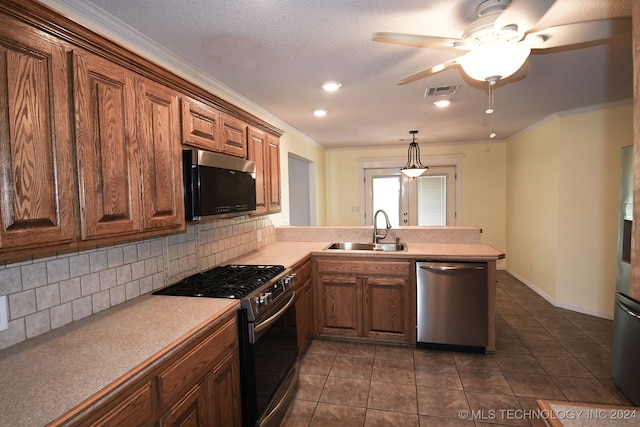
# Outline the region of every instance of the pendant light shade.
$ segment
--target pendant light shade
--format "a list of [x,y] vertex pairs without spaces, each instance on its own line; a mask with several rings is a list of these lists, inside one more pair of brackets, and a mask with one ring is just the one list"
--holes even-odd
[[402,173],[409,177],[415,178],[423,174],[429,168],[421,164],[420,155],[420,150],[418,145],[415,140],[415,136],[418,132],[417,130],[413,130],[409,132],[413,135],[413,139],[409,146],[408,150],[407,163],[401,170]]
[[486,81],[492,79],[498,80],[509,77],[521,68],[528,57],[531,50],[528,46],[522,43],[508,43],[504,44],[488,44],[477,48],[471,51],[460,58],[460,64],[467,75],[472,78],[479,81]]

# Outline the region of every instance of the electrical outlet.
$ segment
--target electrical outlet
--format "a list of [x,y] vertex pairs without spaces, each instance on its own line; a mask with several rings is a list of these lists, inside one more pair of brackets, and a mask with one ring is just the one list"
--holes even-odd
[[9,329],[8,328],[8,318],[7,301],[7,297],[5,296],[0,296],[0,331]]

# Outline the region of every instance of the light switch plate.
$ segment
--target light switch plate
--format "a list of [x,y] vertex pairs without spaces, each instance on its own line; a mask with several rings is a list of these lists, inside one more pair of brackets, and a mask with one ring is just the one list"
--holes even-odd
[[0,296],[0,331],[9,329],[8,328],[7,297],[5,296]]

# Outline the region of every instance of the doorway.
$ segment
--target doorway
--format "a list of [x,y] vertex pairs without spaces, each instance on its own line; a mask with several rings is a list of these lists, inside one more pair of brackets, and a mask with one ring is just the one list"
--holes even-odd
[[379,209],[383,209],[388,215],[392,226],[427,226],[460,225],[462,209],[462,154],[452,154],[449,155],[423,156],[422,161],[430,167],[423,175],[417,178],[410,178],[401,173],[400,169],[407,160],[403,158],[371,159],[360,159],[361,187],[361,224],[370,225],[373,219],[373,214]]
[[456,223],[456,173],[455,166],[430,167],[422,176],[415,178],[410,178],[401,173],[398,168],[365,169],[365,217],[369,217],[379,209],[383,209],[388,215],[392,226],[441,226],[452,225]]
[[315,190],[316,186],[315,182],[316,178],[315,163],[289,152],[288,157],[289,193],[289,205],[290,225],[303,226],[316,225],[317,220],[316,215],[316,207],[315,203],[316,197]]

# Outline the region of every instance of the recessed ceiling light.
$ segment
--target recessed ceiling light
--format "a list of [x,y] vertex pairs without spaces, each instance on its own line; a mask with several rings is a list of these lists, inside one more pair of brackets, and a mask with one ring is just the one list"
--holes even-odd
[[436,106],[440,108],[445,108],[449,106],[451,102],[451,100],[447,99],[440,99],[442,100],[438,100],[433,103]]
[[322,117],[326,116],[328,110],[318,109],[313,112],[313,114],[317,117]]
[[332,92],[337,91],[342,85],[342,84],[336,81],[326,81],[322,86],[322,87],[325,91]]

